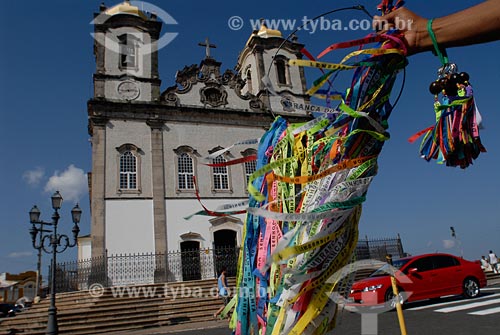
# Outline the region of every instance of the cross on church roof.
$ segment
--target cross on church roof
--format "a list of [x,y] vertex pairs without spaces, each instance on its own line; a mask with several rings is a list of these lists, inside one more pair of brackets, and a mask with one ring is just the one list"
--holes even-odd
[[211,58],[210,53],[210,48],[216,48],[216,45],[214,44],[210,44],[209,41],[208,36],[205,40],[205,43],[198,43],[199,46],[204,46],[206,49],[206,58]]

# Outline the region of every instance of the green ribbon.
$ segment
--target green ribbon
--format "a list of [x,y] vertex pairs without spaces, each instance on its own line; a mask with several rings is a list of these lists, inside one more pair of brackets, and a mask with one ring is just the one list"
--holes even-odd
[[427,25],[427,29],[432,41],[435,50],[434,54],[438,56],[443,66],[449,63],[447,54],[445,49],[441,49],[438,44],[436,37],[432,29],[432,24],[434,19],[429,19]]

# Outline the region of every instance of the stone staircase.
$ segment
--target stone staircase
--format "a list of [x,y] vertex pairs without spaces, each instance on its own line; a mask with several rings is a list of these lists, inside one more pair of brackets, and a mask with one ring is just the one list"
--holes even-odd
[[[57,294],[56,303],[58,311],[58,319],[59,333],[75,335],[111,333],[122,331],[151,328],[186,323],[213,320],[213,315],[221,305],[221,300],[216,297],[217,287],[216,279],[198,281],[157,284],[123,287],[105,288],[100,297],[93,297],[89,291],[83,291]],[[48,314],[49,297],[14,317],[0,320],[0,335],[13,334],[20,334],[41,335],[45,334]],[[228,283],[231,288],[235,286],[235,278],[229,278]]]
[[495,274],[493,271],[487,271],[485,272],[488,285],[495,285],[500,284],[500,273]]

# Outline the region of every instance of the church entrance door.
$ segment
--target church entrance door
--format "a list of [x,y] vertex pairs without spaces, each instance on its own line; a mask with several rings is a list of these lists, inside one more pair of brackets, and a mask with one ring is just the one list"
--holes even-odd
[[201,274],[200,251],[200,242],[196,241],[185,241],[181,243],[181,253],[182,271],[183,281],[193,280],[197,280],[201,279]]
[[236,239],[237,235],[235,231],[227,229],[217,230],[219,231],[214,232],[214,245],[215,265],[215,269],[218,275],[221,267],[225,266],[227,270],[227,276],[236,276],[237,264],[239,249],[238,251],[237,246]]

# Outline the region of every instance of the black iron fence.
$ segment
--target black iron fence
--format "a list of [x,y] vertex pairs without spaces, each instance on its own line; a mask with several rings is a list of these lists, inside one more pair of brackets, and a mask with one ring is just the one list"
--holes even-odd
[[405,256],[400,236],[398,235],[394,238],[368,239],[367,236],[364,240],[358,239],[357,246],[355,252],[356,260],[369,259],[376,259],[382,261],[386,261],[385,256],[389,254],[394,259],[400,258]]
[[165,253],[124,254],[111,255],[83,260],[67,262],[57,264],[56,273],[56,280],[57,292],[65,292],[89,289],[92,284],[100,284],[106,287],[137,284],[148,284],[158,282],[186,281],[216,278],[217,272],[222,266],[226,267],[228,276],[235,276],[236,272],[239,249],[232,247],[218,247],[214,249],[203,249],[180,251],[174,251]]
[[[218,271],[223,267],[227,268],[227,276],[236,276],[239,248],[229,247],[217,247],[213,249],[203,249],[167,252],[167,254],[153,253],[118,255],[110,255],[83,260],[61,263],[57,263],[56,274],[56,280],[57,292],[65,292],[89,289],[92,284],[100,284],[106,287],[114,286],[163,282],[184,281],[216,278]],[[399,235],[395,238],[358,240],[357,247],[355,251],[356,260],[369,259],[376,259],[384,261],[387,254],[391,254],[394,259],[405,256]]]

